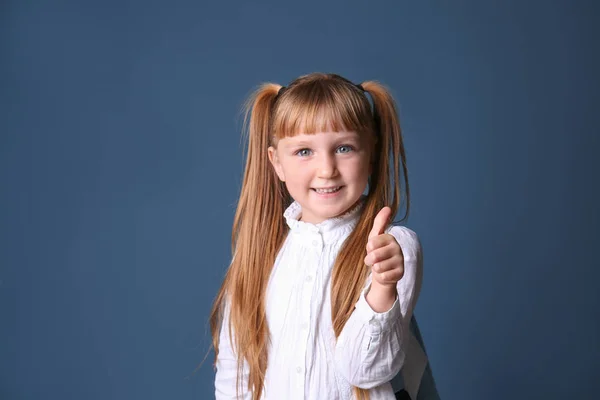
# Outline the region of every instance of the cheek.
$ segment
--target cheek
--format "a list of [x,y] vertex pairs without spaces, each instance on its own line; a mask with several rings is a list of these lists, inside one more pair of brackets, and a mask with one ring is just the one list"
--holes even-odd
[[357,181],[361,183],[359,184],[362,185],[366,186],[368,182],[369,174],[368,167],[367,167],[360,170],[360,174],[357,178]]
[[369,168],[368,161],[364,158],[353,160],[347,166],[346,171],[356,180],[367,180],[369,175]]
[[301,182],[309,179],[309,168],[305,165],[300,162],[289,162],[282,164],[283,170],[288,181],[297,182]]

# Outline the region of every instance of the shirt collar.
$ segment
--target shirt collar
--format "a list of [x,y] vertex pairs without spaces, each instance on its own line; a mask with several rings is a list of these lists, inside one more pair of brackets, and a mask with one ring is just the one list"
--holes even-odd
[[297,233],[319,234],[322,235],[324,241],[347,234],[353,229],[357,222],[365,202],[366,195],[362,194],[358,202],[347,211],[341,215],[327,219],[317,224],[310,223],[299,220],[302,210],[301,206],[296,200],[285,210],[283,215],[287,223],[291,230]]

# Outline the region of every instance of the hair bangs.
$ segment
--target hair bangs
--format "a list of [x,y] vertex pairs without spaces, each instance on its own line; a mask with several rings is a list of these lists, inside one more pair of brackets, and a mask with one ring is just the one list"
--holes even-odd
[[272,131],[276,140],[301,134],[313,134],[321,132],[330,132],[353,131],[362,134],[372,129],[364,121],[372,121],[369,102],[354,88],[342,83],[333,81],[326,82],[320,81],[291,86],[282,96],[277,103],[274,110]]

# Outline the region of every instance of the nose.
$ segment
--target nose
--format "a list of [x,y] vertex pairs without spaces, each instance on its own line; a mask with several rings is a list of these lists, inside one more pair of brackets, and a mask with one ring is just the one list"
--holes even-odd
[[319,178],[329,178],[335,176],[337,172],[337,168],[335,156],[330,154],[324,154],[318,161],[318,165],[317,174]]

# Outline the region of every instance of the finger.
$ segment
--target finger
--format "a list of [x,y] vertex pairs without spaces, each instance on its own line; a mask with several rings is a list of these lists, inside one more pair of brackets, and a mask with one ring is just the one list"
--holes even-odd
[[381,262],[390,258],[391,258],[399,253],[397,248],[398,247],[388,243],[387,245],[377,248],[369,252],[365,258],[365,264],[370,265],[370,266],[376,263]]
[[391,208],[386,206],[381,209],[375,218],[372,229],[369,235],[369,239],[384,233],[389,219],[391,215]]
[[393,257],[373,264],[372,269],[375,272],[379,273],[396,269],[403,271],[404,267],[403,261],[400,256],[397,255]]
[[392,235],[388,234],[382,234],[380,235],[379,235],[369,239],[367,243],[366,249],[368,253],[369,253],[374,250],[382,247],[390,245],[392,243],[396,242],[394,237]]

